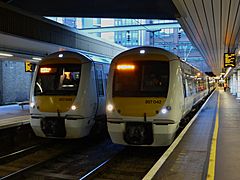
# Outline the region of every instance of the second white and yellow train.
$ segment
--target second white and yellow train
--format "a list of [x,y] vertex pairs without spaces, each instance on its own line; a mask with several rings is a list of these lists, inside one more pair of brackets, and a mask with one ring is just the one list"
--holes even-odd
[[111,64],[108,81],[106,110],[107,108],[107,124],[109,133],[113,143],[127,145],[150,146],[167,146],[171,144],[179,127],[181,121],[195,105],[210,93],[207,76],[194,67],[183,61],[177,56],[161,48],[149,47],[139,47],[125,51],[114,58]]

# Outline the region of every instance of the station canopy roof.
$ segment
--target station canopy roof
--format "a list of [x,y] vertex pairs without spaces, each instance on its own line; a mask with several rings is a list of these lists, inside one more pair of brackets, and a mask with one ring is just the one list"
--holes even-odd
[[79,1],[73,0],[69,0],[65,3],[55,0],[43,0],[39,1],[25,0],[0,0],[5,3],[17,7],[26,11],[37,15],[46,16],[73,17],[118,18],[156,19],[177,19],[190,40],[206,60],[207,63],[211,68],[214,74],[218,75],[223,71],[224,65],[224,53],[230,52],[235,53],[238,48],[240,29],[240,12],[239,8],[240,4],[239,0],[188,0],[120,0],[122,1],[114,0],[83,0]]

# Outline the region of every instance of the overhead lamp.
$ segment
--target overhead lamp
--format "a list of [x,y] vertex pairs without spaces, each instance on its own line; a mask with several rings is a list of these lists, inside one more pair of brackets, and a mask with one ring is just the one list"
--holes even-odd
[[140,54],[145,54],[145,50],[143,48],[141,51],[140,49]]
[[0,56],[11,57],[14,55],[7,53],[0,53]]
[[38,60],[39,61],[43,59],[39,57],[34,57],[31,59],[36,60]]

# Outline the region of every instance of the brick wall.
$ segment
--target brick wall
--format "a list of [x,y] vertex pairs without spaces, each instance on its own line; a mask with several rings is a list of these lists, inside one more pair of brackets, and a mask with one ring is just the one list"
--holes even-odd
[[0,105],[8,104],[17,102],[29,100],[29,97],[31,82],[32,73],[26,72],[25,71],[25,66],[24,62],[14,61],[1,61],[0,68],[0,75],[1,73],[0,80],[0,89],[1,93],[0,98]]

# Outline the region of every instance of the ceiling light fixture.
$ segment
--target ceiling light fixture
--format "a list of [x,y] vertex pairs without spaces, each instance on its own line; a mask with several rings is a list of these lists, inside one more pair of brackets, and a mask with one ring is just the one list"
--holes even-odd
[[10,57],[14,56],[12,54],[4,53],[0,53],[0,56]]
[[34,57],[31,59],[35,60],[39,60],[39,61],[43,59],[39,57]]

